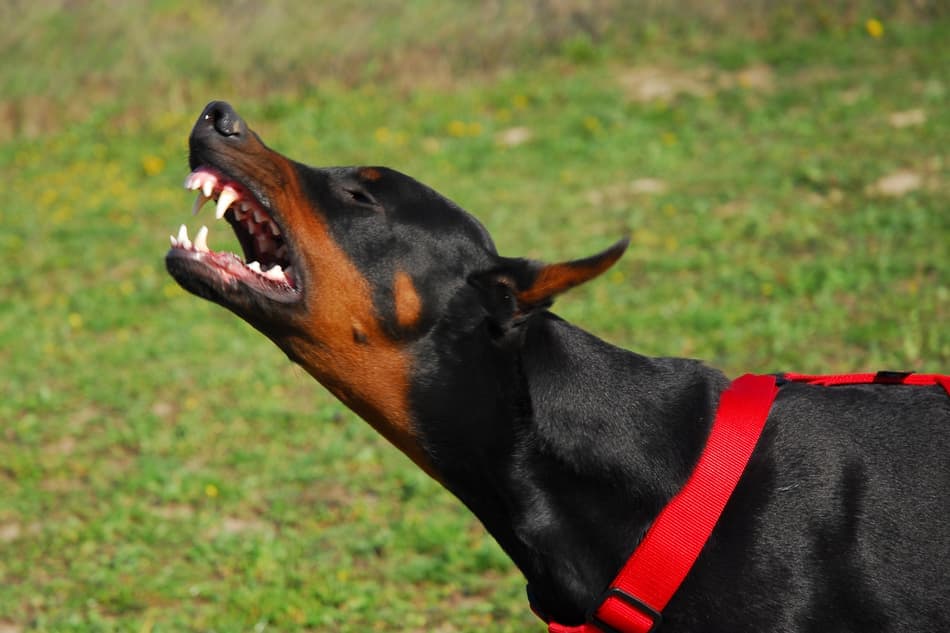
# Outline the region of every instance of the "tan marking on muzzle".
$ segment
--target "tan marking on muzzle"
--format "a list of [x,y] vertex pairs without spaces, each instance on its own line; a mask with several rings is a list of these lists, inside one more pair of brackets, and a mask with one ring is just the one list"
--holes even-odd
[[[405,348],[385,334],[373,304],[370,284],[330,234],[323,215],[303,193],[295,168],[286,158],[262,145],[247,156],[249,173],[270,175],[274,180],[261,183],[279,210],[298,254],[298,265],[306,267],[306,274],[299,277],[307,285],[302,289],[307,312],[289,333],[274,341],[331,392],[428,473],[438,479],[421,446],[413,425],[409,402],[411,357]],[[397,313],[409,323],[417,317],[419,299],[407,275],[397,306]]]

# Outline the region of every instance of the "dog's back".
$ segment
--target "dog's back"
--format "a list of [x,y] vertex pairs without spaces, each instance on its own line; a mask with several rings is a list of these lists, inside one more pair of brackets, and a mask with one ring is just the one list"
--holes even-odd
[[[830,387],[790,384],[781,389],[756,452],[700,561],[670,606],[669,624],[681,622],[683,630],[734,631],[879,631],[936,632],[950,630],[950,616],[945,608],[950,579],[950,399],[940,386],[855,385]],[[708,616],[695,606],[712,604],[724,624],[708,627]]]

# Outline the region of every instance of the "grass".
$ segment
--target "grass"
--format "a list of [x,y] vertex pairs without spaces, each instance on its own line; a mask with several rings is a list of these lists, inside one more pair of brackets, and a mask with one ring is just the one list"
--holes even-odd
[[[789,370],[819,372],[888,368],[946,371],[950,353],[950,220],[947,176],[948,17],[887,16],[884,5],[858,4],[821,18],[818,5],[808,5],[809,28],[784,28],[777,12],[744,13],[750,33],[707,15],[618,20],[588,24],[557,15],[518,31],[516,14],[470,30],[473,43],[512,42],[472,57],[472,45],[457,42],[471,10],[418,1],[411,16],[385,5],[385,29],[341,1],[310,12],[237,16],[237,38],[221,39],[224,4],[198,8],[172,0],[144,10],[98,3],[62,11],[55,3],[35,3],[0,44],[5,55],[0,132],[0,250],[8,255],[0,278],[0,632],[28,631],[541,630],[525,606],[521,578],[467,512],[237,318],[179,290],[162,268],[167,234],[189,217],[190,197],[182,191],[189,127],[207,99],[226,96],[273,148],[314,164],[386,164],[417,176],[480,216],[505,254],[552,259],[584,256],[630,233],[633,247],[613,271],[558,301],[557,312],[610,340],[644,353],[701,357],[729,372]],[[444,43],[443,71],[416,78],[412,69],[433,69],[427,55]],[[254,66],[268,42],[280,41],[260,70]],[[875,16],[884,26],[882,37],[872,37],[866,21]],[[360,60],[361,74],[347,76],[347,61]],[[213,31],[183,35],[180,23]],[[215,42],[235,59],[230,73]],[[226,231],[212,230],[212,244],[222,246]]]

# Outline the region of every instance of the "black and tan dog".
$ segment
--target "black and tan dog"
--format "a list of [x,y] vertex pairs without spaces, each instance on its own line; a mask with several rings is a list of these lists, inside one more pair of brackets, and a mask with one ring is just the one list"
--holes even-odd
[[[191,240],[183,226],[166,257],[167,269],[184,288],[229,309],[253,325],[472,510],[527,577],[539,611],[562,623],[578,624],[630,554],[658,512],[686,481],[704,444],[719,397],[729,380],[695,360],[644,357],[612,346],[547,311],[555,296],[602,273],[624,253],[626,241],[585,259],[555,265],[499,256],[485,227],[460,207],[406,175],[381,167],[316,169],[294,162],[267,148],[228,104],[214,101],[205,108],[191,133],[189,189],[199,191],[197,205],[216,199],[216,215],[232,225],[245,256],[209,251],[205,227]],[[780,391],[754,455],[698,561],[666,609],[660,631],[719,632],[950,631],[950,399],[939,387],[865,386],[826,388],[789,384]]]

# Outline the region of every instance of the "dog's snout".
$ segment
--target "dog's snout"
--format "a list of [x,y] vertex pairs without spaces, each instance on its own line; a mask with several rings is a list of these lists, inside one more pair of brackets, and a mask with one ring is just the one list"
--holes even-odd
[[207,105],[199,118],[199,125],[203,125],[212,129],[220,135],[228,137],[237,137],[241,136],[245,129],[244,122],[229,103],[221,101],[213,101]]
[[189,163],[192,169],[207,163],[216,163],[222,170],[226,161],[224,154],[228,154],[233,160],[234,152],[243,153],[249,151],[254,144],[256,137],[231,105],[223,101],[212,101],[204,107],[195,124],[189,137]]

